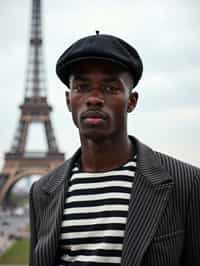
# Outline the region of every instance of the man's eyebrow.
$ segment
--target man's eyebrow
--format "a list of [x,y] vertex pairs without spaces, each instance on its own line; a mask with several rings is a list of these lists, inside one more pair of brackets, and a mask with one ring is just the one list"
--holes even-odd
[[90,80],[86,77],[83,76],[85,75],[81,75],[78,74],[74,75],[74,80],[88,81]]
[[118,81],[119,79],[117,75],[111,75],[113,76],[106,77],[103,79],[104,81],[109,82]]

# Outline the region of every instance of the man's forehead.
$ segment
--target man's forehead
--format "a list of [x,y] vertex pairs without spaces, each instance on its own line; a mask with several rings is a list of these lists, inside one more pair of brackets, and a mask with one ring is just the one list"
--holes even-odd
[[71,73],[69,77],[69,81],[70,85],[73,81],[82,81],[87,82],[95,79],[97,82],[97,80],[105,82],[110,82],[119,81],[126,87],[132,88],[134,83],[134,79],[131,74],[126,68],[122,67],[119,65],[112,62],[101,60],[86,60],[75,64],[72,68],[72,69]]
[[98,60],[86,60],[88,61],[83,61],[75,64],[72,68],[71,73],[74,76],[78,77],[82,77],[86,76],[90,74],[94,74],[101,73],[107,76],[111,77],[111,76],[116,78],[119,74],[120,73],[127,71],[126,69],[118,65],[108,61]]
[[75,81],[85,81],[85,82],[89,81],[93,78],[97,78],[102,80],[106,82],[113,82],[111,81],[121,80],[121,79],[120,75],[111,74],[107,74],[91,73],[86,73],[80,74],[76,73],[78,74],[73,74],[71,75],[71,79]]

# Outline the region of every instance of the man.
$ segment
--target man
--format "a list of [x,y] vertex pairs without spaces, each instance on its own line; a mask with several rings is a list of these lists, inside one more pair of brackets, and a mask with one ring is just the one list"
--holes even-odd
[[47,266],[61,265],[76,266],[174,266],[196,266],[200,264],[200,169],[155,151],[127,133],[127,115],[133,111],[138,101],[138,94],[134,89],[141,77],[143,68],[141,58],[135,49],[124,41],[116,37],[98,34],[84,38],[74,43],[62,54],[57,63],[57,73],[60,79],[70,89],[66,93],[66,99],[68,108],[71,113],[75,125],[79,131],[81,147],[75,154],[62,165],[35,183],[31,188],[30,197],[31,243],[30,250],[30,266]]

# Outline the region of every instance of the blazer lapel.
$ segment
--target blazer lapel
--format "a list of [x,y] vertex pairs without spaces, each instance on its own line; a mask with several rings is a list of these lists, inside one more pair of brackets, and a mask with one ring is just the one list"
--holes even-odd
[[135,178],[133,185],[132,193],[129,205],[129,209],[126,226],[123,246],[122,255],[121,266],[139,266],[146,251],[156,231],[159,221],[167,202],[172,186],[173,186],[172,179],[166,171],[162,167],[154,152],[149,148],[135,139],[132,140],[136,143],[138,158],[138,165]]

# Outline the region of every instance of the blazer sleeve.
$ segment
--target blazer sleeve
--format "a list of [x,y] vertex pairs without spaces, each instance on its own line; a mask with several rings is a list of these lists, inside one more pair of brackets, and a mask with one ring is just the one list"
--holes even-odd
[[190,198],[187,215],[186,235],[185,244],[185,249],[184,251],[185,257],[183,265],[192,266],[199,266],[200,260],[200,174],[194,181],[191,191],[190,196]]
[[34,184],[33,184],[30,190],[29,197],[29,209],[30,227],[30,235],[29,252],[29,266],[33,266],[34,264],[34,250],[37,240],[36,220],[35,210],[34,201],[33,191],[34,189]]

